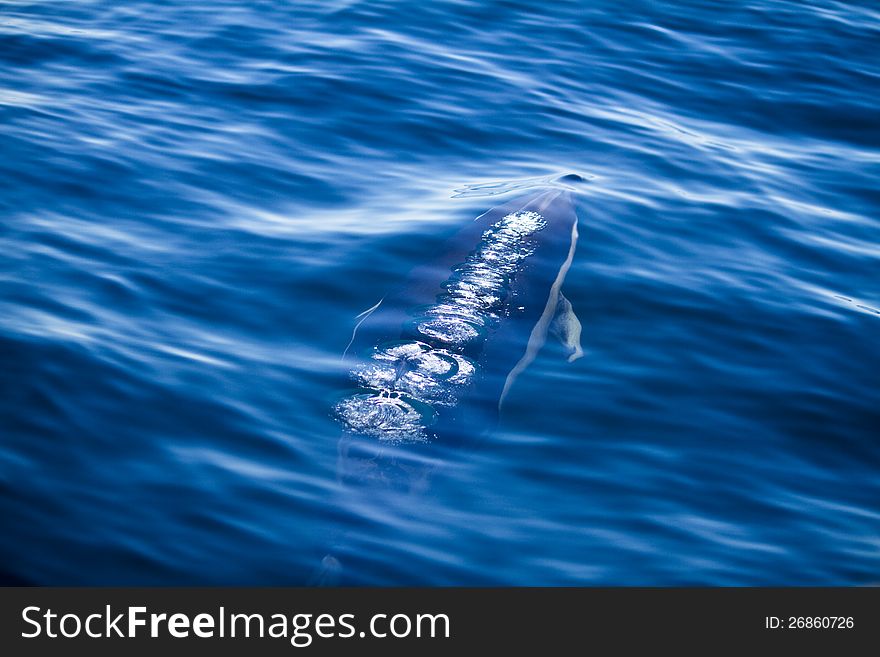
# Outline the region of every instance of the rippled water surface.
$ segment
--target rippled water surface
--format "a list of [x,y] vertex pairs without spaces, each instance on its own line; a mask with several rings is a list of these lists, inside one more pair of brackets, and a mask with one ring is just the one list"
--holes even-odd
[[[879,11],[871,2],[482,2],[82,1],[48,2],[0,2],[0,566],[6,581],[45,584],[304,584],[332,545],[344,552],[343,584],[577,584],[600,585],[866,584],[880,581],[880,228]],[[550,342],[511,390],[501,425],[480,440],[436,448],[425,485],[415,494],[372,496],[341,486],[338,465],[340,429],[330,410],[347,376],[339,361],[356,320],[468,221],[492,207],[569,172],[588,180],[577,189],[581,238],[563,290],[583,324],[584,357],[568,364],[562,347]]]

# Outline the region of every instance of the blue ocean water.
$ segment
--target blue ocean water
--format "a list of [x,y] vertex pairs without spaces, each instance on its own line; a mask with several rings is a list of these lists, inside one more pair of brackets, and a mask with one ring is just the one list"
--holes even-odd
[[[880,581],[880,125],[878,119],[880,11],[870,2],[761,0],[648,2],[386,1],[79,1],[50,2],[0,1],[0,568],[6,581],[42,584],[304,584],[340,535],[349,547],[344,582],[357,584],[666,585],[870,584]],[[338,362],[358,313],[372,305],[466,221],[530,188],[569,172],[579,174],[580,244],[563,290],[583,323],[585,357],[569,365],[551,343],[518,381],[501,425],[488,440],[446,451],[426,491],[398,503],[345,493],[336,476],[339,429],[327,411],[342,376]]]

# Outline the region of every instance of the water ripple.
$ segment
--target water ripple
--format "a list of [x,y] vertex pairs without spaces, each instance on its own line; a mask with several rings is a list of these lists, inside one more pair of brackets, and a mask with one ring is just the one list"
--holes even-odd
[[[109,2],[43,3],[21,0],[0,9],[0,248],[0,552],[3,581],[64,584],[304,584],[330,545],[338,541],[350,584],[859,584],[876,582],[880,560],[878,273],[880,132],[876,121],[880,11],[848,2],[764,0],[721,6],[702,0],[620,3],[430,2]],[[418,496],[355,495],[338,484],[339,431],[327,413],[348,373],[338,364],[357,313],[374,305],[413,268],[438,253],[448,235],[498,202],[547,185],[576,192],[582,216],[581,241],[564,290],[584,325],[584,358],[568,365],[563,348],[550,343],[513,389],[501,428],[478,444],[432,447],[427,490]]]

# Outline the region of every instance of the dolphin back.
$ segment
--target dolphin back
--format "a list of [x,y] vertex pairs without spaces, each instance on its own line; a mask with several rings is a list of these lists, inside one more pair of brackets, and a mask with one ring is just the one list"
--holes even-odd
[[361,322],[346,356],[352,387],[340,396],[332,411],[348,434],[388,444],[427,442],[442,436],[470,437],[493,428],[501,405],[513,382],[543,344],[557,308],[561,285],[573,257],[577,238],[577,215],[569,191],[550,190],[498,206],[476,218],[449,240],[434,259],[413,269],[396,292],[386,297]]

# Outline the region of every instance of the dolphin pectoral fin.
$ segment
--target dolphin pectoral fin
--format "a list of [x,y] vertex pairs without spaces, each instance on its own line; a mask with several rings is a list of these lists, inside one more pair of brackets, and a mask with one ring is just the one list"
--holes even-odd
[[[354,318],[362,321],[371,315],[381,305],[384,300],[384,296],[383,298],[373,305],[355,316]],[[360,322],[357,323],[360,324]]]
[[560,290],[556,312],[549,331],[558,339],[565,349],[568,362],[573,362],[584,355],[581,345],[582,326],[569,301]]
[[358,314],[355,318],[357,321],[353,329],[351,338],[342,354],[340,360],[344,360],[348,352],[355,340],[357,335],[357,332],[361,324],[375,312],[384,301],[384,297],[375,304],[369,308]]

